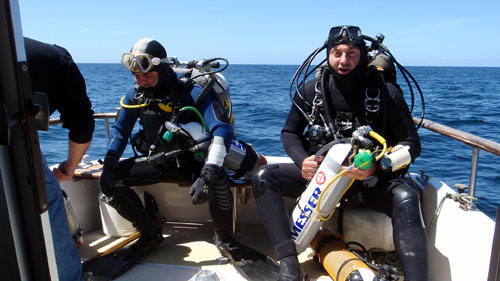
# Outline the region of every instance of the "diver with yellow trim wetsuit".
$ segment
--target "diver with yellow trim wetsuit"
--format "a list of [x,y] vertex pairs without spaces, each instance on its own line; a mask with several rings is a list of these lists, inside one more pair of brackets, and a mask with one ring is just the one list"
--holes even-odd
[[[157,226],[138,196],[130,187],[146,185],[169,180],[186,180],[193,183],[190,193],[193,198],[193,204],[202,204],[209,201],[209,208],[215,228],[216,241],[228,243],[232,241],[232,219],[233,201],[228,176],[222,168],[225,155],[235,137],[226,110],[216,95],[208,94],[202,100],[196,101],[204,90],[194,83],[186,84],[180,82],[181,75],[176,73],[169,65],[165,48],[157,41],[146,38],[138,41],[128,53],[123,54],[122,61],[123,66],[132,72],[135,78],[135,85],[129,91],[121,102],[122,106],[118,120],[113,127],[104,161],[103,170],[100,180],[101,191],[109,200],[109,204],[115,208],[123,217],[131,222],[141,233],[140,239],[132,246],[127,258],[136,259],[147,249],[162,242],[161,227]],[[138,161],[142,157],[133,157],[119,162],[137,120],[140,119],[141,131],[134,141],[141,139],[146,145],[146,151],[141,151],[149,156],[172,150],[180,150],[179,145],[183,145],[182,141],[174,143],[162,135],[177,124],[202,123],[207,132],[209,149],[207,157],[196,157],[192,151],[184,150],[172,157],[165,157],[159,162]],[[176,124],[168,123],[175,118]],[[192,110],[182,110],[188,107]]]
[[[272,164],[262,167],[254,174],[252,180],[253,192],[261,218],[280,261],[281,269],[279,280],[298,281],[301,277],[301,271],[297,256],[296,246],[292,236],[289,216],[282,196],[296,198],[302,194],[308,182],[312,179],[321,163],[322,158],[316,159],[315,154],[319,148],[335,140],[350,137],[353,131],[361,125],[368,125],[387,140],[387,146],[406,145],[409,149],[409,157],[413,162],[420,153],[420,141],[410,112],[398,85],[390,81],[383,81],[381,75],[376,79],[372,79],[378,70],[368,67],[370,63],[368,49],[365,42],[366,38],[357,26],[339,26],[331,28],[327,42],[310,56],[298,70],[307,72],[313,58],[325,48],[327,53],[327,66],[320,64],[318,68],[320,73],[316,78],[306,81],[307,74],[298,86],[292,101],[293,104],[281,133],[281,139],[286,152],[295,163]],[[404,280],[427,280],[427,245],[426,234],[421,215],[419,197],[417,192],[403,183],[401,176],[408,168],[395,171],[382,169],[378,161],[377,164],[366,170],[355,168],[346,172],[345,176],[357,179],[344,196],[366,207],[384,212],[392,218],[395,248],[403,266]]]

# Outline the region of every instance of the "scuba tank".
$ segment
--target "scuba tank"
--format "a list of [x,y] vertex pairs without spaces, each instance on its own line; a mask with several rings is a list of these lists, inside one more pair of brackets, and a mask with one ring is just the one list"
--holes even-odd
[[250,174],[259,167],[267,163],[266,158],[261,154],[256,152],[252,146],[240,140],[241,141],[232,140],[229,150],[227,153],[223,140],[216,137],[210,146],[210,135],[204,127],[199,122],[192,122],[185,124],[180,124],[177,126],[168,120],[165,124],[167,131],[164,135],[163,140],[166,135],[173,134],[180,132],[186,136],[191,137],[192,141],[188,141],[192,144],[188,150],[195,153],[195,157],[199,162],[204,161],[208,151],[214,150],[214,153],[219,154],[224,154],[221,159],[224,159],[222,167],[236,172],[231,176],[234,180]]
[[73,239],[74,239],[77,246],[78,247],[80,247],[83,243],[83,230],[78,222],[74,211],[72,207],[70,199],[66,192],[62,190],[63,197],[66,214],[69,228],[71,234]]
[[[183,77],[179,80],[183,83],[187,85],[193,82],[203,88],[208,86],[215,94],[223,105],[228,117],[228,121],[231,125],[234,132],[235,128],[234,123],[234,118],[230,96],[230,92],[229,85],[226,78],[220,73],[228,67],[229,63],[225,58],[220,58],[204,59],[197,61],[182,62],[178,61],[176,57],[170,59],[172,62],[171,66],[174,72],[181,74]],[[217,70],[213,70],[213,68],[219,68],[221,60],[226,62],[225,66]],[[200,101],[204,99],[204,94],[198,98]]]
[[[316,172],[313,178],[309,183],[306,189],[302,194],[292,214],[292,227],[291,231],[292,237],[296,244],[297,253],[303,252],[307,248],[321,226],[323,222],[320,218],[320,214],[316,212],[319,197],[326,188],[329,182],[337,176],[341,171],[342,164],[350,154],[351,150],[351,144],[347,143],[340,143],[335,145],[331,148]],[[324,196],[320,206],[319,205],[320,212],[326,215],[333,209],[344,193],[352,179],[345,177],[340,177],[332,183],[332,186]]]
[[[387,264],[378,264],[371,262],[367,256],[366,248],[362,244],[355,242],[346,242],[345,238],[340,234],[330,233],[319,231],[311,243],[311,247],[313,250],[314,260],[322,265],[334,281],[395,281],[399,280],[396,268]],[[352,244],[360,248],[361,253],[354,252],[350,246]]]
[[166,130],[159,136],[161,143],[168,151],[137,158],[136,163],[140,165],[158,165],[166,161],[166,158],[178,156],[183,151],[191,151],[197,161],[203,162],[208,154],[209,150],[220,151],[219,154],[224,154],[221,159],[224,159],[222,167],[234,171],[234,174],[230,175],[233,179],[238,179],[254,172],[260,166],[267,164],[265,156],[255,151],[252,146],[242,141],[232,140],[229,150],[227,153],[223,140],[221,141],[216,137],[211,145],[211,139],[208,130],[203,123],[195,122],[191,122],[184,124],[176,124],[171,121],[167,121],[164,126]]
[[[292,213],[291,222],[291,238],[295,241],[297,253],[301,253],[306,249],[324,222],[332,216],[336,206],[346,191],[355,180],[342,175],[352,168],[366,169],[371,168],[372,162],[380,160],[384,156],[387,149],[386,141],[368,126],[360,126],[353,134],[349,142],[334,141],[326,145],[319,150],[316,156],[322,155],[327,149],[328,152],[315,174],[300,197],[296,206]],[[373,142],[364,136],[368,135],[377,140],[383,147],[380,153],[376,154],[369,152],[373,150]],[[346,170],[341,170],[343,164],[348,162],[349,166]]]
[[252,146],[240,140],[241,141],[232,140],[232,142],[229,150],[224,161],[223,167],[235,171],[235,174],[231,176],[233,179],[237,179],[243,176],[248,176],[252,174],[256,169],[263,165],[267,164],[267,160],[264,155],[255,151]]
[[317,262],[321,263],[332,279],[336,281],[370,281],[379,280],[376,275],[376,274],[367,264],[351,251],[348,249],[347,244],[341,236],[320,231],[311,244],[311,245],[314,250],[314,258]]

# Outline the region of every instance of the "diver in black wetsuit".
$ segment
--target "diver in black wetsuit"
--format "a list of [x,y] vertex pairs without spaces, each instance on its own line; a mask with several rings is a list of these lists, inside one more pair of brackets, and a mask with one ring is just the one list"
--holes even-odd
[[[261,168],[254,175],[252,181],[254,197],[260,214],[281,265],[280,280],[300,280],[301,272],[297,257],[296,247],[291,235],[289,215],[282,196],[297,198],[305,189],[307,182],[312,179],[319,166],[322,159],[313,160],[318,147],[339,137],[350,137],[353,131],[361,125],[370,125],[378,133],[386,139],[388,146],[408,145],[412,162],[420,153],[420,141],[409,110],[398,85],[387,82],[380,90],[380,103],[367,110],[366,101],[375,97],[366,89],[372,85],[366,46],[359,28],[354,26],[340,26],[332,28],[326,45],[328,64],[321,68],[322,75],[306,83],[294,97],[294,102],[281,133],[281,140],[286,151],[295,163],[267,165]],[[421,213],[418,193],[401,182],[401,176],[407,169],[394,172],[381,169],[378,163],[367,170],[353,169],[344,175],[357,180],[343,198],[353,199],[366,207],[384,212],[392,218],[394,242],[398,254],[402,263],[405,280],[427,280],[427,241]],[[314,106],[313,100],[318,97],[315,89],[319,90],[323,99],[324,109],[316,108],[325,118],[309,125],[303,113],[310,113]],[[316,127],[325,125],[325,120],[332,120],[330,128],[319,130],[320,134],[308,134]],[[348,200],[344,205],[354,200]],[[330,135],[328,129],[333,131]]]

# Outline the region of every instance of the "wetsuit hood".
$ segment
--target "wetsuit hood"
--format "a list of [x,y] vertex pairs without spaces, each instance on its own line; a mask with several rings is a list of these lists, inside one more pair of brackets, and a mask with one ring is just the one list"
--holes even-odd
[[[167,54],[166,50],[163,46],[162,44],[157,41],[150,38],[143,38],[134,44],[130,51],[130,53],[137,54],[147,54],[155,58],[163,59],[167,58]],[[160,65],[156,65],[149,71],[159,71],[160,69],[161,64]]]
[[[150,71],[155,71],[159,73],[158,82],[154,87],[147,88],[141,87],[137,85],[136,86],[138,92],[143,92],[147,98],[156,99],[160,99],[166,97],[170,93],[172,88],[177,84],[177,77],[175,73],[167,63],[163,62],[153,66]],[[131,49],[130,53],[146,54],[150,55],[155,58],[163,59],[167,58],[167,54],[166,50],[161,43],[157,41],[150,38],[143,38],[136,42]]]

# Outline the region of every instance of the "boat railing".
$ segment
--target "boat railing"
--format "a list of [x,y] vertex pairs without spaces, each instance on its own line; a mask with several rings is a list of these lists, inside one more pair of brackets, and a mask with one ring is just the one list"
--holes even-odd
[[[479,151],[483,150],[491,153],[500,156],[500,144],[474,135],[463,131],[459,130],[425,119],[421,122],[421,118],[413,118],[415,124],[421,124],[422,127],[450,138],[454,139],[472,147],[472,151],[470,181],[468,188],[470,196],[474,196],[476,183],[478,161],[479,157]],[[94,113],[94,119],[102,119],[105,121],[106,139],[109,140],[109,119],[116,119],[118,112],[114,113]],[[54,125],[62,123],[59,118],[55,118],[49,120],[49,125]]]
[[455,129],[432,121],[427,119],[413,118],[415,124],[421,124],[421,126],[427,129],[440,134],[447,137],[454,139],[463,143],[473,148],[472,153],[471,164],[470,182],[468,187],[470,196],[474,197],[475,191],[477,173],[477,169],[479,156],[479,151],[482,150],[489,152],[498,156],[500,156],[500,144],[490,140],[482,138],[472,134]]
[[[95,113],[94,115],[94,119],[103,119],[105,122],[106,140],[109,140],[109,119],[117,119],[119,108],[116,113]],[[62,123],[60,119],[61,118],[53,118],[49,120],[49,125],[55,125],[60,124]]]

